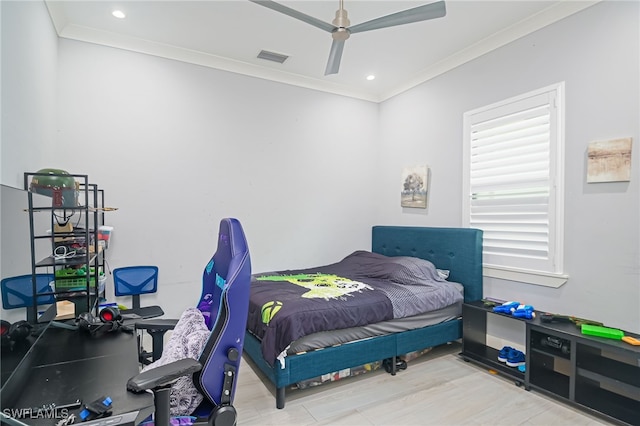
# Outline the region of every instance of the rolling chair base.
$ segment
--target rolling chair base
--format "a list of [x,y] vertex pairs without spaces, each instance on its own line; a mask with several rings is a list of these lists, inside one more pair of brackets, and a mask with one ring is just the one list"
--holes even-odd
[[202,418],[197,420],[194,424],[194,426],[236,426],[237,422],[237,411],[233,406],[229,405],[224,405],[214,409],[208,419]]

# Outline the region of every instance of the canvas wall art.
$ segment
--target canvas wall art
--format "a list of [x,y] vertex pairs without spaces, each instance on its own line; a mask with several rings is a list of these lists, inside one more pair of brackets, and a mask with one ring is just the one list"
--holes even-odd
[[404,167],[402,174],[401,207],[418,208],[427,209],[428,181],[428,174],[429,168],[425,165],[417,165],[419,166]]
[[610,140],[591,142],[588,147],[587,182],[592,183],[629,181],[631,173],[631,158],[632,138],[623,138]]

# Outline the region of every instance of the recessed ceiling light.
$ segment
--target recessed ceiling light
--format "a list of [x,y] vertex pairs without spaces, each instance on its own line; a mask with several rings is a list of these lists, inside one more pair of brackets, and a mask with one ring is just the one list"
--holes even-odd
[[126,15],[120,10],[116,10],[112,12],[112,15],[117,18],[122,19],[126,17]]
[[369,75],[365,78],[369,81],[371,81],[375,79],[375,75]]

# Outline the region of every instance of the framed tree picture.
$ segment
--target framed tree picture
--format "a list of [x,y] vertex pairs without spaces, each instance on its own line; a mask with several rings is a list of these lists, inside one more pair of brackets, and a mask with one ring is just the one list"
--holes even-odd
[[420,165],[403,168],[402,177],[401,202],[401,207],[416,208],[427,209],[428,181],[428,174],[429,168],[425,165]]

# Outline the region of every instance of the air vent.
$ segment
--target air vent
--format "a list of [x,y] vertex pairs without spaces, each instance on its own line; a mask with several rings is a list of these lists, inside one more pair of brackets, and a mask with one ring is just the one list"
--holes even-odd
[[263,50],[258,54],[257,58],[271,61],[279,63],[284,63],[284,62],[289,56],[277,53],[276,53]]

